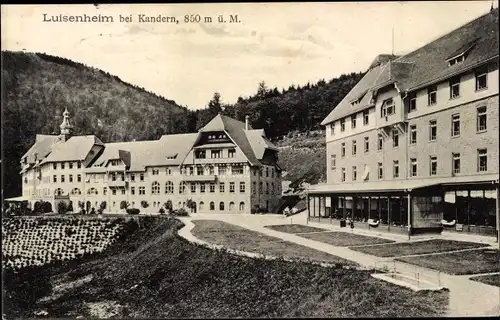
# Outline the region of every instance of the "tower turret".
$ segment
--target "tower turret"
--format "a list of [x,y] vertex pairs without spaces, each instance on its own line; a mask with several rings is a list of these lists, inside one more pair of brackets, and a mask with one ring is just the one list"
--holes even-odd
[[63,114],[63,121],[60,126],[61,131],[60,136],[66,141],[71,135],[73,127],[70,122],[70,118],[69,116],[70,114],[66,108]]

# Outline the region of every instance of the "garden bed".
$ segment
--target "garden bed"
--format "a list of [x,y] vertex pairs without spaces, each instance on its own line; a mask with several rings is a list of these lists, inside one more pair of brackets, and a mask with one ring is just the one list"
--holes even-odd
[[330,230],[314,227],[297,224],[287,224],[285,225],[274,225],[264,226],[267,228],[277,231],[281,232],[294,234],[298,233],[319,232],[326,232]]
[[[435,292],[416,292],[371,277],[370,271],[348,270],[341,268],[326,268],[311,263],[239,257],[220,250],[213,250],[193,244],[174,234],[178,226],[167,219],[156,219],[138,228],[119,244],[113,246],[90,261],[83,261],[72,268],[31,269],[29,273],[10,274],[10,279],[15,279],[16,275],[22,279],[3,288],[6,299],[3,312],[10,318],[32,318],[35,311],[49,318],[70,318],[112,315],[119,318],[199,318],[304,317],[436,317],[445,315],[448,304],[449,294],[446,290]],[[61,297],[38,304],[32,298],[48,293],[28,291],[41,288],[53,282],[61,285],[60,278],[70,282],[83,278],[88,279],[91,273],[92,279],[63,292]],[[27,283],[19,290],[18,283]],[[17,295],[17,300],[13,301],[12,294]]]
[[378,244],[393,243],[394,241],[381,238],[367,236],[346,232],[326,232],[322,233],[301,234],[300,236],[308,239],[329,244],[335,246],[340,246],[344,247],[349,246],[354,246],[374,244]]
[[476,243],[459,241],[435,239],[431,240],[410,242],[389,244],[382,246],[372,246],[354,247],[350,249],[379,257],[395,257],[411,255],[425,254],[446,252],[460,250],[485,247],[489,245]]
[[459,275],[485,273],[500,272],[500,251],[492,249],[486,249],[482,250],[475,250],[459,252],[414,257],[398,258],[396,260],[412,264],[437,270],[450,274]]
[[481,282],[489,285],[496,286],[500,287],[500,274],[496,274],[492,275],[488,275],[472,277],[470,278],[471,280]]
[[304,259],[318,262],[339,263],[346,265],[356,265],[356,263],[350,261],[324,252],[283,240],[241,227],[220,221],[212,220],[193,220],[194,227],[191,231],[194,236],[209,243],[225,246],[230,249],[280,257]]

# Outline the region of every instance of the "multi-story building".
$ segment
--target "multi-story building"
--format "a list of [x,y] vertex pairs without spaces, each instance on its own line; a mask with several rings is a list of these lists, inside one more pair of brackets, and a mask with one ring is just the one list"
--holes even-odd
[[327,183],[309,190],[309,216],[315,218],[352,215],[359,220],[371,221],[367,225],[391,228],[407,232],[453,226],[455,230],[495,234],[495,224],[498,231],[499,124],[498,21],[498,8],[412,52],[402,56],[379,55],[371,65],[365,75],[322,122],[326,129],[327,157]]
[[49,202],[55,212],[58,201],[72,202],[74,211],[78,211],[78,204],[83,204],[87,212],[93,208],[97,210],[105,201],[107,212],[123,212],[119,205],[124,201],[131,207],[147,212],[157,212],[169,201],[174,209],[185,207],[188,203],[193,204],[195,212],[220,212],[249,213],[252,209],[271,210],[281,196],[281,170],[278,164],[278,150],[267,138],[263,129],[252,129],[248,123],[248,116],[244,123],[219,114],[197,133],[163,135],[159,140],[109,143],[104,143],[94,136],[71,136],[72,126],[69,120],[69,112],[65,110],[60,136],[46,135],[37,135],[35,143],[21,159],[23,199],[28,200],[32,208],[37,201]]

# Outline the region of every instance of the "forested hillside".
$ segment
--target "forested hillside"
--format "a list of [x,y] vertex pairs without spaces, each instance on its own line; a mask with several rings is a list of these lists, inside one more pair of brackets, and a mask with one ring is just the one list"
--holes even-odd
[[[39,53],[27,53],[2,51],[2,117],[4,197],[20,195],[19,159],[34,142],[36,134],[58,133],[62,112],[66,106],[70,110],[76,134],[95,134],[104,142],[156,139],[163,134],[193,132],[205,124],[219,112],[243,121],[246,114],[250,115],[251,126],[264,129],[271,138],[281,137],[292,132],[307,132],[320,129],[320,122],[360,79],[362,74],[345,75],[327,82],[323,80],[315,84],[279,90],[267,88],[264,82],[259,84],[255,95],[248,97],[240,97],[235,105],[225,103],[218,92],[204,109],[192,111],[172,101],[136,86],[124,82],[115,76],[70,60]],[[300,167],[296,175],[289,161],[280,162],[293,178],[302,176]],[[306,174],[306,181],[314,183],[323,179],[316,174]],[[282,159],[288,159],[286,148],[282,152]]]

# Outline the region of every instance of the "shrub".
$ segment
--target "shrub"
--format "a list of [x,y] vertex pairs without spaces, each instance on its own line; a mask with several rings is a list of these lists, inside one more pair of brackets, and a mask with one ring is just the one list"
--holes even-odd
[[70,201],[68,206],[67,209],[68,212],[72,212],[74,211],[73,204],[73,203],[74,202]]
[[165,214],[165,210],[162,208],[160,208],[159,211],[160,214]]
[[65,202],[62,201],[58,203],[57,208],[57,212],[60,214],[65,214],[68,210],[67,211],[67,206]]
[[165,209],[169,211],[172,211],[173,207],[172,202],[173,201],[169,200],[164,204]]
[[184,208],[180,208],[179,210],[174,211],[174,215],[177,216],[185,217],[190,215],[188,213]]
[[43,213],[51,213],[52,211],[52,206],[50,202],[43,202],[42,207]]
[[123,201],[120,202],[120,209],[127,209],[129,207],[129,203],[123,200]]
[[140,213],[140,210],[136,208],[128,208],[130,209],[126,209],[127,214],[136,215]]
[[144,208],[148,208],[149,207],[149,203],[147,201],[143,200],[141,202],[141,206]]

